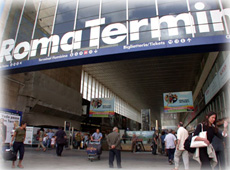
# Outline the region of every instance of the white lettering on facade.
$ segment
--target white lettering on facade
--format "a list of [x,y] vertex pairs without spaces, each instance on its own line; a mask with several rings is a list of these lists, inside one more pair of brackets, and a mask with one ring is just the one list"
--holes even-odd
[[[196,30],[200,33],[207,33],[211,30],[215,32],[224,31],[223,17],[230,18],[230,8],[224,9],[223,11],[217,10],[205,11],[201,11],[205,8],[204,3],[201,9],[198,5],[194,7],[200,12],[196,12],[194,16],[189,13],[183,13],[176,15],[168,15],[160,17],[146,18],[139,20],[129,21],[129,27],[122,23],[116,23],[110,24],[106,26],[101,31],[101,26],[105,24],[105,18],[91,20],[85,22],[85,27],[90,29],[90,34],[89,47],[99,47],[100,42],[100,38],[106,44],[110,45],[117,44],[123,41],[127,36],[128,33],[130,36],[129,42],[140,40],[140,31],[141,27],[151,27],[151,38],[155,39],[156,38],[161,39],[162,36],[160,28],[163,23],[167,23],[168,36],[175,36],[179,35],[178,26],[178,21],[183,21],[186,34],[196,34]],[[0,56],[0,63],[6,62],[10,62],[14,60],[20,60],[25,59],[28,55],[28,59],[31,57],[35,57],[39,48],[40,50],[40,55],[49,55],[48,50],[51,54],[58,53],[60,47],[64,51],[70,51],[74,49],[80,49],[82,41],[82,34],[84,30],[76,30],[78,31],[66,32],[60,39],[59,35],[53,35],[48,38],[46,37],[39,39],[32,40],[31,43],[25,41],[20,43],[15,47],[15,41],[12,39],[5,40],[2,42]],[[208,19],[207,14],[209,11],[212,23],[208,23]],[[196,17],[198,23],[194,23],[194,17]],[[195,29],[195,25],[197,25],[198,29]],[[213,29],[211,29],[212,25]]]

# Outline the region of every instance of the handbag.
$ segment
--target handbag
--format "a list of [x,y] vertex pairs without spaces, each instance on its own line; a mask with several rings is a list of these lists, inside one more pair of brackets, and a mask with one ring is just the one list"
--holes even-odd
[[195,153],[196,148],[192,148],[190,147],[192,138],[193,137],[193,133],[191,133],[187,138],[184,143],[184,149],[191,153]]
[[7,161],[16,161],[17,157],[16,153],[12,150],[10,149],[5,149],[3,153],[3,159]]
[[[189,147],[194,148],[207,147],[207,144],[203,141],[195,141],[195,140],[197,136],[193,136],[191,142],[191,146]],[[203,126],[201,123],[201,131],[198,136],[204,138],[208,139],[207,138],[207,131],[203,131]]]

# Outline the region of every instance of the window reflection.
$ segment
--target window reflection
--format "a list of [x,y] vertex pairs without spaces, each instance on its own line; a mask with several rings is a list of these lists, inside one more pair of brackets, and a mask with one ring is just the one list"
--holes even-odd
[[203,11],[217,9],[219,8],[218,0],[201,0],[203,1],[197,0],[190,0],[189,3],[191,11]]
[[6,29],[4,31],[3,39],[15,39],[16,35],[17,27],[18,26],[20,17],[22,10],[24,2],[23,0],[20,0],[15,3],[12,3],[11,9],[10,10],[8,19],[6,25]]
[[156,16],[156,9],[155,0],[145,0],[141,1],[129,1],[128,5],[129,11],[129,20],[137,19],[148,18],[152,18],[150,17]]
[[111,1],[108,1],[110,2],[104,1],[103,0],[102,7],[102,16],[100,17],[105,18],[106,18],[106,24],[110,24],[111,23],[125,21],[126,19],[126,0],[115,0]]
[[24,9],[23,16],[19,29],[19,31],[17,41],[16,45],[17,44],[24,41],[28,41],[30,42],[32,35],[34,25],[36,17],[37,11],[39,4],[39,0],[35,0],[37,1],[26,1],[25,7]]
[[186,0],[173,0],[175,1],[169,0],[157,0],[158,4],[158,6],[159,16],[163,16],[167,15],[178,14],[186,12],[188,12],[188,8],[187,5]]
[[35,39],[39,39],[43,37],[49,37],[51,35],[53,26],[53,22],[55,15],[54,17],[56,6],[56,0],[51,0],[53,1],[47,1],[42,3],[41,6],[39,13],[37,24],[35,32]]

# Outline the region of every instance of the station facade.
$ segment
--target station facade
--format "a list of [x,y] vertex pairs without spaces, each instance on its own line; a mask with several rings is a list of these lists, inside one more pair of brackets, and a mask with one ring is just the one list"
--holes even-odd
[[[209,0],[205,1],[193,0],[146,0],[142,1],[128,0],[52,0],[48,1],[42,0],[14,0],[1,3],[3,7],[1,13],[1,49],[0,58],[2,77],[1,107],[16,110],[23,111],[23,119],[33,126],[58,126],[63,125],[63,121],[71,121],[72,126],[79,130],[84,127],[86,129],[91,126],[98,127],[106,127],[117,126],[122,129],[139,130],[141,122],[140,111],[115,94],[110,88],[105,86],[92,75],[88,74],[83,68],[84,64],[140,58],[140,54],[145,57],[149,57],[203,52],[210,53],[201,64],[201,71],[196,80],[195,89],[192,88],[195,111],[180,117],[175,121],[184,121],[186,126],[191,129],[203,118],[204,114],[211,110],[216,111],[219,118],[227,117],[229,110],[229,79],[230,63],[228,47],[230,41],[229,28],[230,6],[227,0]],[[89,103],[92,98],[115,98],[115,118],[95,120],[88,118]],[[86,115],[83,111],[82,107],[86,106]],[[151,126],[156,126],[154,121]]]

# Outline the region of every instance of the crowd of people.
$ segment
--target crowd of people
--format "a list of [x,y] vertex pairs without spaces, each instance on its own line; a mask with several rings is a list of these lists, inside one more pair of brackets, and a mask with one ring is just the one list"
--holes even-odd
[[[206,143],[207,147],[203,147],[195,148],[195,153],[193,153],[193,159],[199,162],[202,170],[209,170],[215,168],[215,170],[226,170],[226,164],[225,160],[229,160],[229,153],[224,151],[229,150],[229,141],[228,130],[227,130],[229,122],[229,118],[223,118],[218,120],[216,112],[209,112],[205,117],[203,122],[199,123],[195,129],[193,133],[194,141],[202,141]],[[179,122],[177,132],[173,130],[165,131],[162,132],[159,138],[157,138],[158,134],[154,134],[152,139],[153,145],[152,154],[156,154],[155,150],[156,144],[156,139],[158,139],[161,146],[161,154],[168,156],[168,163],[175,166],[172,170],[179,170],[179,164],[180,158],[181,156],[184,164],[184,169],[187,170],[189,169],[189,156],[190,154],[184,147],[185,140],[189,137],[189,133],[183,126],[183,122]],[[203,131],[206,132],[206,137],[199,137],[199,133]]]
[[[193,158],[199,162],[201,166],[201,170],[206,170],[214,168],[217,170],[224,170],[226,167],[225,159],[230,156],[224,151],[229,148],[228,124],[230,120],[225,118],[217,120],[217,114],[214,112],[209,112],[205,117],[204,121],[198,124],[193,134],[194,141],[203,141],[207,145],[206,147],[196,148],[195,153],[193,153]],[[156,130],[152,137],[152,154],[157,155],[159,147],[158,144],[161,144],[161,154],[167,155],[169,164],[174,165],[173,170],[178,170],[181,156],[183,161],[185,170],[189,170],[189,157],[190,153],[185,149],[184,144],[190,133],[184,128],[183,122],[179,122],[178,125],[177,131],[171,130],[161,132],[161,134]],[[41,147],[44,152],[48,148],[56,148],[56,152],[57,156],[62,156],[64,146],[67,145],[67,135],[61,126],[55,134],[50,128],[46,133],[42,127],[37,134],[39,143],[36,150],[40,150]],[[109,148],[109,167],[113,168],[114,157],[116,157],[117,163],[117,167],[121,169],[121,141],[119,131],[117,127],[114,127],[112,132],[105,137]],[[19,161],[16,167],[23,168],[22,162],[24,155],[24,143],[26,135],[26,122],[22,122],[20,127],[13,129],[13,131],[10,145],[16,153],[19,152]],[[99,129],[97,129],[91,136],[88,134],[82,134],[78,132],[73,135],[73,144],[76,149],[86,148],[91,140],[100,144],[103,136]],[[5,127],[1,120],[1,145],[6,137],[4,131]],[[137,139],[138,139],[134,133],[132,140],[131,152],[135,151]],[[200,137],[199,135],[202,131],[206,132],[207,137]],[[15,168],[15,161],[12,161],[12,168]],[[100,147],[100,155],[102,149]]]

